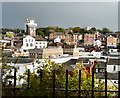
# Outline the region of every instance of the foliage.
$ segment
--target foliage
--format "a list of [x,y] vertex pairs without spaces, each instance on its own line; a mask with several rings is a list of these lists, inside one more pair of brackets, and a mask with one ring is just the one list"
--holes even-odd
[[103,34],[110,33],[112,33],[112,31],[111,31],[107,28],[102,28],[102,30],[101,30]]
[[9,31],[14,33],[15,34],[19,34],[21,31],[21,33],[25,33],[26,32],[22,29],[12,29],[6,28],[2,28],[2,34],[5,35],[7,31],[8,33]]
[[[12,94],[12,90],[10,89],[4,89],[4,88],[9,86],[9,83],[14,77],[12,73],[14,68],[16,67],[11,64],[12,63],[8,64],[8,56],[6,56],[4,52],[4,48],[3,47],[0,51],[1,55],[0,54],[1,57],[0,58],[2,58],[2,62],[1,60],[2,65],[0,66],[1,72],[1,74],[2,78],[1,76],[2,82],[2,88],[3,86],[2,92],[2,96],[9,96],[9,93],[11,95]],[[17,64],[17,59],[16,59],[14,65],[15,65],[16,62]],[[16,68],[17,70],[16,71],[19,69],[17,68]]]
[[[22,85],[21,91],[17,92],[17,95],[22,96],[48,96],[48,97],[52,96],[53,80],[53,72],[55,69],[55,95],[60,97],[64,97],[65,95],[65,90],[66,84],[65,86],[66,80],[66,74],[65,72],[68,67],[67,65],[63,65],[61,64],[59,65],[54,62],[53,62],[48,59],[47,59],[43,65],[43,66],[36,68],[36,71],[30,74],[30,84],[28,87],[27,80],[28,71],[26,70],[23,75],[20,75],[18,79],[20,80],[23,79],[25,80],[23,84]],[[70,90],[69,92],[69,96],[78,96],[78,92],[79,74],[78,76],[79,72],[77,71],[81,70],[82,75],[81,76],[81,90],[84,90],[81,92],[81,96],[88,97],[92,96],[91,95],[91,91],[88,91],[92,89],[92,78],[91,76],[85,68],[83,63],[81,62],[80,62],[76,64],[77,68],[73,68],[73,72],[69,71],[68,78],[68,89]],[[99,90],[103,90],[105,89],[104,84],[104,82],[102,82],[98,81],[96,77],[95,78],[94,83],[95,81],[94,89]],[[5,65],[3,67],[5,70],[4,76],[8,71],[10,72],[12,68],[11,66]],[[94,95],[97,96],[102,96],[105,94],[102,92],[95,92]],[[3,56],[3,60],[4,64],[5,64],[7,58],[6,57],[2,55]],[[107,88],[109,89],[113,88],[108,86]],[[108,93],[109,97],[111,94],[112,93]],[[83,74],[87,74],[88,77],[86,77],[86,75]],[[5,81],[5,78],[4,79]]]
[[5,35],[8,37],[12,38],[16,35],[13,33],[9,32]]
[[[49,61],[51,60],[46,60],[46,61],[42,68],[40,67],[37,68],[37,73],[31,73],[30,78],[30,85],[28,89],[27,82],[27,80],[26,81],[23,85],[22,91],[18,92],[18,95],[23,96],[48,96],[48,97],[52,96],[53,79],[53,72],[55,69],[55,86],[56,90],[55,92],[56,96],[61,96],[61,97],[65,96],[65,90],[66,76],[65,71],[67,68],[67,66],[66,65],[62,65],[54,64],[56,63]],[[83,90],[83,92],[81,92],[81,96],[90,97],[92,92],[88,91],[92,89],[92,79],[90,74],[85,70],[84,66],[80,61],[77,65],[78,69],[77,68],[73,69],[72,74],[70,70],[68,76],[68,89],[72,91],[69,92],[69,96],[78,96],[78,91],[77,93],[79,80],[78,70],[79,69],[81,69],[82,73],[81,82],[81,90]],[[94,79],[95,84],[94,86],[96,90],[105,90],[104,83],[98,81],[96,77],[95,76],[95,81]],[[105,94],[102,92],[95,92],[94,95],[97,96],[102,96]],[[84,73],[88,74],[89,77],[86,78],[86,75],[85,77]],[[24,79],[28,79],[27,78],[27,74],[24,74],[24,76],[26,76]],[[42,75],[41,73],[42,71]],[[64,91],[61,91],[62,90]]]
[[50,34],[56,32],[65,32],[65,29],[60,27],[53,26],[49,26],[47,27],[41,28],[37,28],[36,30],[36,34],[43,37],[44,39],[47,35],[48,38]]
[[80,32],[80,27],[74,27],[73,30],[74,33],[76,33]]

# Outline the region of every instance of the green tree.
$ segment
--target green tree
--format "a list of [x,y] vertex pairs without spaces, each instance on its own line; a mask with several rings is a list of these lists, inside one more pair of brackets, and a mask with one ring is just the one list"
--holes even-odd
[[[54,62],[51,62],[48,58],[44,64],[42,68],[40,67],[37,68],[37,72],[38,74],[31,73],[30,78],[30,85],[29,90],[26,83],[26,81],[23,85],[22,91],[18,92],[18,95],[25,96],[45,96],[49,97],[52,96],[53,79],[53,70],[55,70],[55,84],[56,92],[56,96],[63,97],[65,97],[65,92],[59,90],[65,90],[65,88],[66,76],[65,71],[68,66],[66,65],[59,65]],[[81,90],[84,90],[84,92],[81,92],[81,96],[87,97],[87,98],[91,96],[91,92],[89,90],[93,89],[92,88],[92,79],[87,70],[86,71],[82,62],[79,62],[77,65],[78,68],[81,69],[82,73],[81,84]],[[78,69],[73,69],[72,74],[70,70],[69,72],[68,79],[68,85],[69,83],[68,89],[72,91],[69,92],[69,96],[78,96],[78,91],[77,93],[78,87],[78,79],[79,81]],[[95,82],[94,89],[99,90],[104,90],[104,83],[98,81],[96,77],[95,78]],[[95,92],[94,95],[97,96],[102,96],[105,94],[102,92]],[[40,78],[40,74],[41,70],[43,71],[42,76],[42,78]],[[86,78],[86,76],[82,74],[84,74],[85,73],[89,75],[90,76]],[[25,73],[24,76],[26,76]],[[97,83],[97,87],[96,85]],[[77,91],[74,91],[75,90]]]
[[74,27],[73,30],[74,33],[76,33],[80,32],[80,27]]
[[104,34],[108,33],[112,33],[112,31],[111,31],[107,28],[102,28],[102,33]]
[[58,27],[56,31],[57,32],[65,32],[65,29],[60,27]]
[[42,36],[44,39],[45,35],[44,33],[43,30],[39,29],[38,29],[37,28],[36,33],[38,36]]
[[81,28],[79,32],[81,34],[85,34],[85,29]]
[[8,37],[12,38],[16,35],[13,33],[9,33],[9,32],[5,35]]

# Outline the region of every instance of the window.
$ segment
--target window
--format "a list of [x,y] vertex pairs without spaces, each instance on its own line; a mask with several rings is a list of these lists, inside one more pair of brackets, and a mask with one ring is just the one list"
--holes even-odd
[[27,42],[27,39],[24,40]]
[[32,47],[33,45],[31,42],[30,46]]
[[30,43],[30,38],[29,41]]
[[114,64],[113,71],[116,71],[116,66]]
[[27,48],[29,46],[27,42],[26,45]]
[[31,42],[33,42],[33,39],[31,39]]
[[118,84],[118,81],[114,81],[114,83]]
[[27,52],[27,50],[22,50],[25,52]]

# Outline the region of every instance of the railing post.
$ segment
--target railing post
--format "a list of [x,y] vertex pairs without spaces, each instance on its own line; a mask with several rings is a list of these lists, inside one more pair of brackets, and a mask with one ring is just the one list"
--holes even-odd
[[92,69],[92,93],[91,98],[94,98],[94,66]]
[[17,70],[18,69],[14,68],[14,87],[16,87],[16,74]]
[[105,71],[105,98],[107,98],[107,71]]
[[42,83],[43,71],[44,70],[40,70],[40,85]]
[[120,71],[118,71],[118,98],[120,98]]
[[28,84],[28,88],[29,88],[30,82],[30,69],[28,69],[28,79],[27,80]]
[[66,98],[68,98],[68,70],[66,70]]
[[79,93],[79,98],[81,97],[81,70],[79,70],[79,92],[78,95]]
[[53,70],[53,98],[55,98],[55,70]]
[[18,69],[14,68],[14,87],[13,94],[15,94],[15,90],[16,84],[16,74],[17,70]]

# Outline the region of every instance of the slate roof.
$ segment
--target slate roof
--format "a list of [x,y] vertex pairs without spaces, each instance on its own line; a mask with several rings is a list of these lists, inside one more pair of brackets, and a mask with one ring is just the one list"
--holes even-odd
[[[92,65],[85,63],[84,62],[85,61],[87,60],[85,59],[70,59],[70,60],[62,64],[67,65],[67,69],[72,71],[74,67],[75,68],[79,68],[76,66],[76,63],[82,60],[83,60],[83,61],[84,66],[86,67],[90,67]],[[89,61],[88,59],[87,61]]]
[[34,59],[30,58],[8,58],[7,64],[8,63],[12,63],[10,62],[15,63],[29,63],[33,62]]
[[107,64],[108,65],[120,65],[120,58],[118,59],[110,59]]
[[88,63],[89,59],[87,58],[80,58],[76,61],[79,62],[82,60],[83,63]]
[[83,61],[83,64],[86,63],[84,64],[88,63],[89,59],[84,58],[81,58],[77,59],[71,59],[68,61],[62,64],[69,65],[77,65],[75,64],[81,61]]
[[[107,79],[114,80],[118,80],[118,73],[107,73]],[[105,79],[105,74],[103,73],[97,73],[96,76],[98,79]]]
[[108,64],[106,62],[98,61],[97,62],[96,68],[106,68],[106,64]]
[[77,61],[77,59],[70,59],[70,60],[62,64],[67,65],[76,65]]
[[34,36],[35,40],[38,41],[48,41],[45,39],[41,36]]

